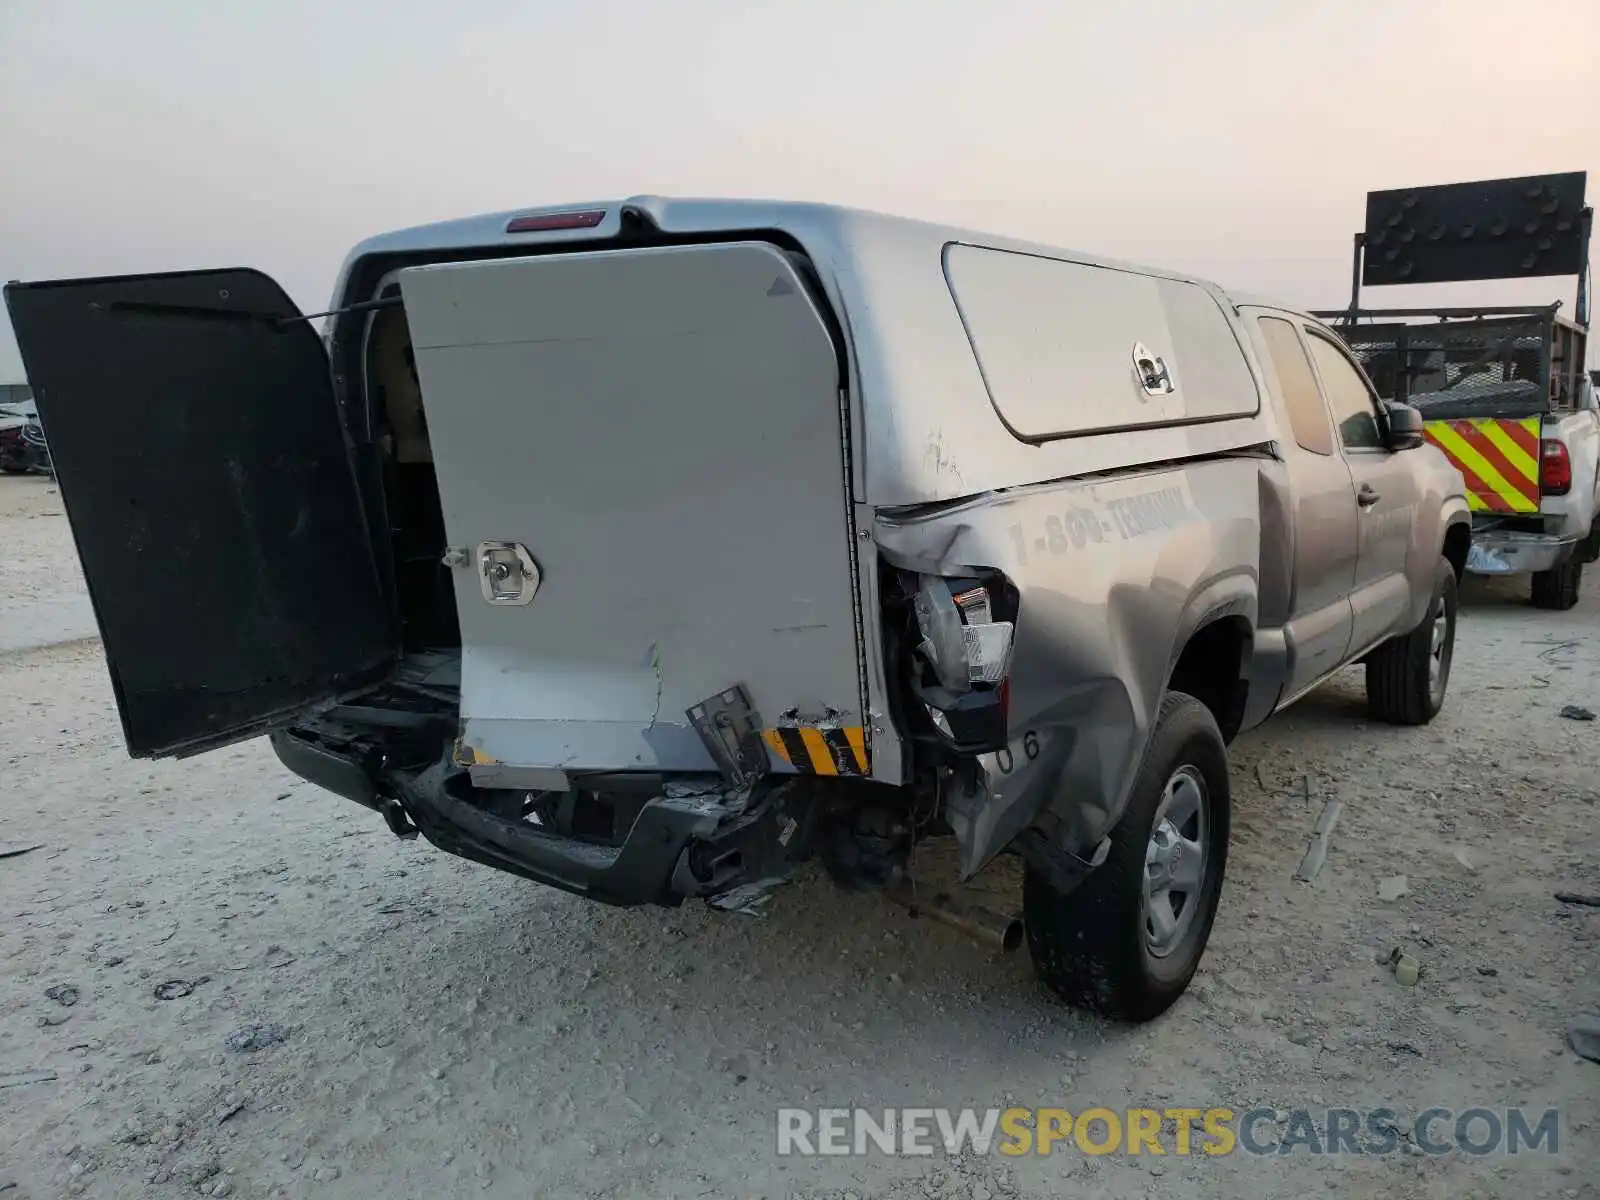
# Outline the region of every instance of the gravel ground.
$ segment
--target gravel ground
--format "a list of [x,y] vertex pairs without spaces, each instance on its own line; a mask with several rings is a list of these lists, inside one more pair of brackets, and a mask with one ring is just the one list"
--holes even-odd
[[[1532,611],[1518,586],[1468,586],[1448,708],[1430,728],[1400,731],[1366,722],[1359,675],[1341,678],[1236,745],[1234,854],[1215,934],[1194,988],[1166,1018],[1141,1029],[1112,1026],[1055,1005],[1032,981],[1025,954],[1003,959],[875,899],[841,895],[814,873],[779,893],[766,916],[602,908],[391,837],[376,816],[294,780],[259,741],[180,763],[127,760],[99,646],[92,640],[0,655],[0,737],[14,783],[0,799],[0,839],[43,846],[0,864],[0,1086],[0,1198],[107,1197],[838,1197],[1159,1196],[1600,1197],[1600,1069],[1564,1047],[1567,1020],[1600,1005],[1600,910],[1558,904],[1554,891],[1600,892],[1600,726],[1557,718],[1568,702],[1600,708],[1597,581],[1571,614]],[[848,1104],[1276,1107],[1560,1107],[1560,1153],[1486,1157],[1090,1157],[1074,1150],[1018,1159],[777,1158],[774,1109]],[[67,528],[47,479],[0,479],[1,595],[31,598],[79,590]],[[1330,796],[1343,802],[1326,865],[1310,886],[1292,880],[1317,813]],[[1423,963],[1420,985],[1402,988],[1374,955],[1398,944]],[[1018,902],[1014,870],[980,881],[997,906]],[[1380,883],[1405,874],[1408,894],[1381,900]]]

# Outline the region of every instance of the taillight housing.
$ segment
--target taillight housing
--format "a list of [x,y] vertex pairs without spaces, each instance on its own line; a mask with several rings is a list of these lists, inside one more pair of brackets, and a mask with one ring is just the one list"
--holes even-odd
[[1572,466],[1568,449],[1560,439],[1541,439],[1540,472],[1540,487],[1543,494],[1560,496],[1569,493],[1572,483]]
[[942,740],[954,751],[975,754],[1004,748],[1010,692],[1009,684],[1018,610],[1018,591],[1002,573],[958,578],[928,575],[916,576],[913,606],[920,639],[914,650],[913,690]]

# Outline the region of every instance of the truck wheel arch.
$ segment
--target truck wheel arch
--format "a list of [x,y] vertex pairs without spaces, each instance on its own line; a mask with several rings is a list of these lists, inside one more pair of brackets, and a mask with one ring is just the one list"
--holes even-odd
[[1458,585],[1464,577],[1471,542],[1471,524],[1464,521],[1457,521],[1447,527],[1443,541],[1442,554],[1450,563],[1456,574]]
[[1201,623],[1185,640],[1168,677],[1167,690],[1188,693],[1210,709],[1226,744],[1242,729],[1247,704],[1249,655],[1253,642],[1253,630],[1249,619],[1240,613],[1213,615]]

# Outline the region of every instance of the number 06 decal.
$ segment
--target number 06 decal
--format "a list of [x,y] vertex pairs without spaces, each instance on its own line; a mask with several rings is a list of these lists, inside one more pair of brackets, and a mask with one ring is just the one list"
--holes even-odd
[[[1041,751],[1039,736],[1036,731],[1029,730],[1020,738],[1025,759],[1031,762],[1037,758]],[[1015,768],[1015,756],[1009,745],[995,751],[995,765],[1000,774],[1005,775],[1012,773]]]

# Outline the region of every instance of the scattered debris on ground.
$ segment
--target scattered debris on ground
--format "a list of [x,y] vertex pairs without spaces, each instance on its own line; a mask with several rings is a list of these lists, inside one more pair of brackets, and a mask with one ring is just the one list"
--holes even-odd
[[1394,947],[1376,957],[1378,965],[1390,967],[1399,984],[1409,987],[1416,985],[1422,972],[1421,963],[1415,957],[1407,954],[1399,947]]
[[1385,902],[1394,902],[1410,894],[1408,877],[1404,875],[1396,875],[1384,879],[1379,883],[1377,891],[1379,899]]
[[1568,1044],[1575,1053],[1589,1061],[1600,1062],[1600,1015],[1587,1014],[1577,1017],[1568,1027],[1567,1036]]
[[1338,820],[1342,803],[1336,798],[1329,798],[1324,804],[1307,843],[1306,851],[1295,874],[1295,880],[1308,883],[1314,880],[1325,862],[1331,837]]
[[37,1083],[55,1081],[58,1077],[57,1072],[50,1070],[40,1070],[36,1071],[26,1071],[0,1075],[0,1088],[18,1087]]
[[203,977],[195,982],[179,979],[167,980],[157,985],[152,992],[157,1000],[168,1001],[189,996],[193,993],[198,983],[206,982],[207,978]]
[[238,1028],[227,1036],[224,1043],[228,1049],[236,1053],[247,1053],[269,1048],[287,1042],[289,1035],[284,1027],[274,1024],[252,1024]]

